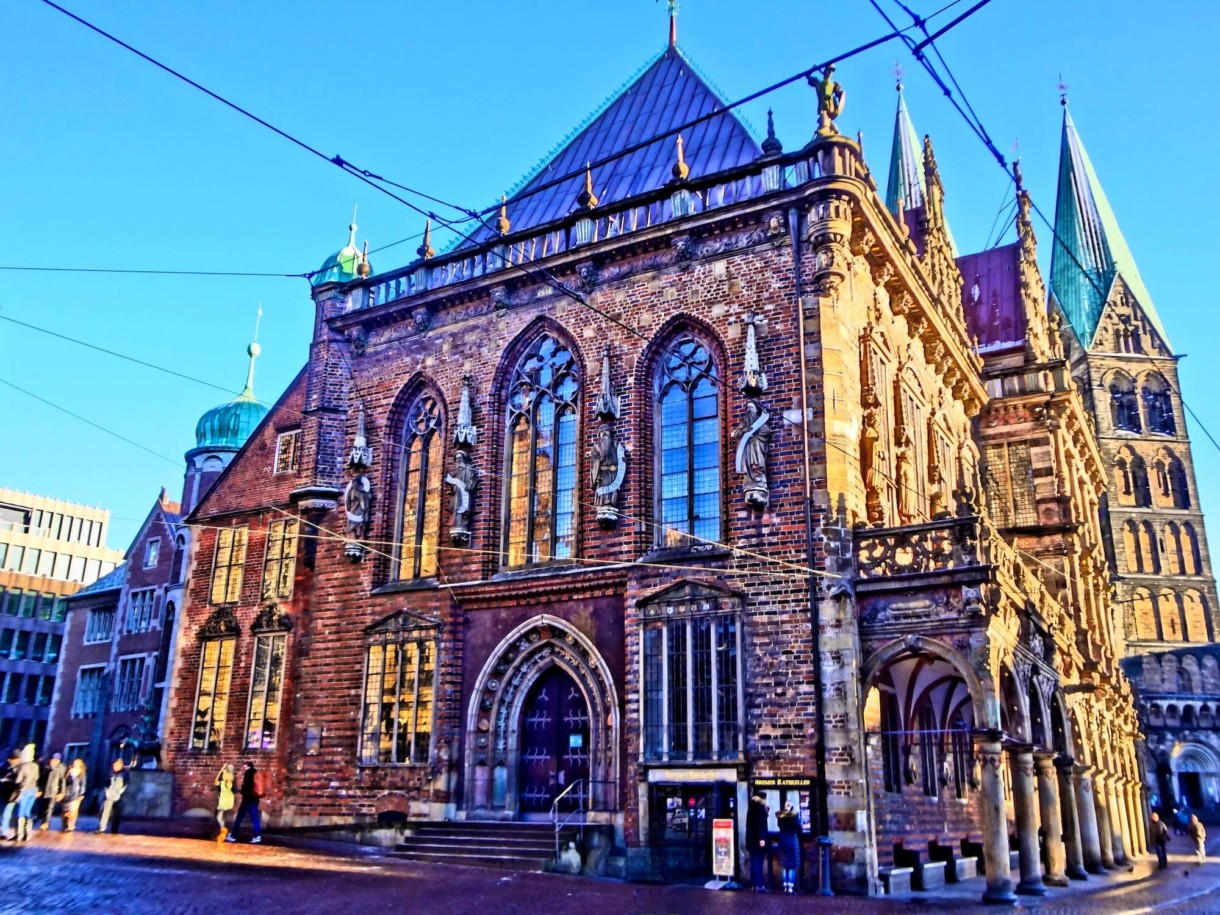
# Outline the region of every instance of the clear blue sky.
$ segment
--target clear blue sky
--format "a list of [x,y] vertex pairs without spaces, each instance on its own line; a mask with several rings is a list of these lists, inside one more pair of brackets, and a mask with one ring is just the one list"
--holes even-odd
[[[649,0],[324,4],[253,4],[224,0],[181,5],[63,0],[68,7],[317,147],[402,182],[471,206],[485,206],[516,181],[664,43],[667,27],[664,4]],[[419,217],[34,0],[12,0],[5,11],[4,140],[0,145],[0,264],[294,272],[312,270],[345,241],[353,203],[360,203],[359,237],[377,247],[420,231]],[[1209,274],[1218,259],[1216,156],[1214,45],[1220,10],[1201,0],[1164,0],[1154,6],[1129,0],[995,0],[939,44],[1001,150],[1018,140],[1027,182],[1048,217],[1053,213],[1061,114],[1056,89],[1060,72],[1069,85],[1073,115],[1177,350],[1187,402],[1220,438],[1220,323]],[[124,549],[161,486],[180,492],[182,459],[200,413],[227,396],[0,322],[0,376],[171,458],[160,460],[0,385],[0,485],[108,507],[115,516],[110,543]],[[304,280],[74,275],[0,272],[0,315],[53,328],[238,390],[258,302],[264,310],[256,392],[273,401],[305,360],[313,310]],[[816,7],[805,0],[686,0],[679,16],[679,43],[729,98],[736,98],[881,34],[885,26],[865,0]],[[954,234],[964,252],[981,248],[1008,188],[1003,174],[904,50],[896,42],[855,58],[836,72],[849,94],[840,127],[862,132],[874,173],[885,174],[894,108],[893,63],[901,57],[915,127],[934,138]],[[762,128],[769,103],[787,149],[803,144],[814,130],[812,91],[798,84],[746,108],[747,120]],[[1212,532],[1220,532],[1220,453],[1192,422],[1195,459]],[[415,241],[372,258],[374,269],[386,270],[411,259]],[[928,14],[945,0],[915,0],[914,7]],[[1039,225],[1045,272],[1051,236]]]

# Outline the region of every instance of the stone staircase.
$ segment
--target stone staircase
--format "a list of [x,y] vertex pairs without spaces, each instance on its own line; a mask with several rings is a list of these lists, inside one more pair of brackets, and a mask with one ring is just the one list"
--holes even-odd
[[[545,871],[554,861],[555,833],[551,824],[507,821],[497,822],[471,821],[446,822],[423,822],[412,824],[411,831],[389,857],[416,862],[534,871]],[[574,826],[561,831],[561,849],[569,841],[576,841],[578,831]]]

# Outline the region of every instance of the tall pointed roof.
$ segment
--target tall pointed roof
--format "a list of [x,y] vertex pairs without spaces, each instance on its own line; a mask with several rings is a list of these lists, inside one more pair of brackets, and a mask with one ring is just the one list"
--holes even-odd
[[[595,192],[603,205],[664,186],[671,178],[675,143],[672,134],[600,167],[597,161],[649,138],[675,130],[690,120],[725,107],[726,102],[696,71],[691,62],[675,44],[667,46],[535,170],[522,185],[509,194],[506,207],[515,233],[569,215],[583,186],[585,165],[591,162]],[[686,160],[693,176],[703,176],[754,161],[763,153],[744,124],[732,111],[683,131]],[[478,229],[472,236],[481,243],[495,240],[493,226]],[[538,189],[564,174],[574,176],[542,191]]]
[[1055,221],[1055,238],[1051,266],[1052,292],[1069,321],[1087,347],[1092,341],[1115,278],[1119,275],[1165,344],[1169,346],[1168,337],[1076,128],[1065,100]]
[[898,101],[885,203],[888,209],[897,216],[901,199],[904,211],[924,205],[926,194],[923,151],[905,103],[902,82],[897,83]]

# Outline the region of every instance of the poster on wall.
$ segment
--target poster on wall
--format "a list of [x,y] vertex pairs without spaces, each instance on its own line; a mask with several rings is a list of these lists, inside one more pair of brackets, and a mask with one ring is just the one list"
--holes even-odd
[[808,777],[765,777],[753,779],[753,793],[762,795],[768,807],[768,830],[772,832],[779,831],[776,816],[786,804],[791,803],[797,812],[802,834],[811,836],[813,832],[812,810],[815,780]]
[[734,819],[713,819],[712,826],[712,841],[713,873],[716,877],[727,880],[734,876],[735,868],[735,826]]

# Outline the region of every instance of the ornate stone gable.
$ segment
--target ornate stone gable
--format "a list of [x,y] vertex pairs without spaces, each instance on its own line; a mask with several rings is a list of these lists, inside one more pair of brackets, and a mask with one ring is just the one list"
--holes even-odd
[[685,580],[667,587],[638,601],[637,605],[643,618],[650,619],[669,617],[685,617],[700,614],[715,614],[739,612],[744,605],[744,598],[739,593],[704,582]]

